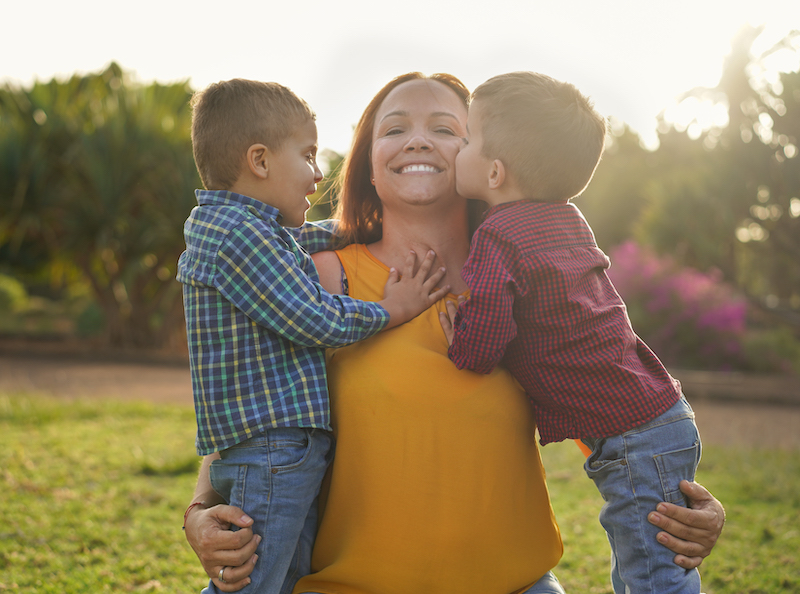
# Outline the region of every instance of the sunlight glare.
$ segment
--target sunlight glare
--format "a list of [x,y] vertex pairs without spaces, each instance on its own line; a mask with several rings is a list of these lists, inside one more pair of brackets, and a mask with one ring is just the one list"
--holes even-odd
[[796,198],[792,198],[790,202],[790,214],[792,218],[796,218],[800,217],[800,199]]

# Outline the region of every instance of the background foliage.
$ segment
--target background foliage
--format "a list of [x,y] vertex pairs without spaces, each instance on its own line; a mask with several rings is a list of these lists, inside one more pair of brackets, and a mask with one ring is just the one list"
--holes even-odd
[[[694,121],[675,123],[662,117],[658,150],[646,150],[623,122],[613,121],[607,153],[586,193],[576,201],[595,230],[600,247],[612,254],[650,258],[651,265],[668,256],[670,265],[661,265],[661,283],[673,287],[672,308],[654,308],[651,295],[626,288],[638,283],[622,282],[619,289],[635,315],[634,328],[672,365],[776,371],[797,370],[800,332],[800,116],[800,72],[777,73],[769,69],[769,57],[780,51],[800,56],[800,34],[796,30],[767,52],[756,56],[751,51],[761,29],[745,26],[734,39],[718,87],[689,90],[682,101],[700,108]],[[194,203],[193,190],[200,185],[192,160],[190,134],[189,85],[139,84],[114,63],[101,73],[34,84],[32,88],[0,87],[0,303],[8,303],[13,320],[0,319],[0,332],[76,332],[98,336],[107,345],[154,347],[167,345],[182,333],[180,289],[174,278],[176,261],[183,248],[182,223]],[[330,173],[320,186],[310,218],[328,217],[336,195]],[[677,315],[680,309],[696,307],[683,290],[701,283],[715,297],[703,305],[704,315]],[[707,321],[716,315],[725,349],[710,348]],[[645,278],[635,258],[618,277]],[[322,155],[332,172],[343,157],[331,152]],[[726,318],[723,310],[728,299],[737,304],[737,316]],[[49,315],[61,322],[41,323]],[[715,113],[708,122],[700,116]]]
[[186,84],[144,86],[135,83],[114,63],[97,75],[75,76],[65,82],[36,83],[31,89],[0,89],[0,238],[1,272],[15,276],[34,289],[41,286],[52,291],[83,283],[102,317],[106,341],[114,345],[143,346],[163,344],[180,320],[180,290],[174,280],[177,259],[182,250],[182,224],[193,204],[193,191],[199,184],[192,157],[189,131],[191,91]]

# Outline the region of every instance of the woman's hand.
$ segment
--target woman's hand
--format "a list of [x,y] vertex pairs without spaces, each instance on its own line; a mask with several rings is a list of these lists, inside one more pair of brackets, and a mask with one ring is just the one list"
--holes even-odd
[[[251,582],[249,576],[257,559],[255,550],[262,537],[253,534],[251,528],[253,520],[236,507],[225,505],[216,505],[206,509],[199,506],[192,509],[187,515],[185,527],[186,538],[200,560],[205,570],[218,589],[225,592],[233,592],[239,590]],[[224,568],[224,583],[219,579],[220,571]],[[235,531],[229,530],[232,525],[238,526],[241,530]]]
[[649,513],[648,518],[651,523],[666,531],[657,535],[658,541],[677,554],[673,562],[686,569],[697,568],[710,553],[722,532],[725,520],[725,512],[723,506],[707,489],[696,483],[683,480],[679,487],[689,500],[689,509],[665,502],[658,504],[657,511]]

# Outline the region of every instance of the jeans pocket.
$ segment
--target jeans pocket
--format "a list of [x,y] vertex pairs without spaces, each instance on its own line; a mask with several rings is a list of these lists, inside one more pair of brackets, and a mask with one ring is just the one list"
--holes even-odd
[[655,455],[653,458],[657,468],[662,489],[664,501],[683,506],[687,505],[685,497],[678,487],[681,480],[693,481],[700,456],[700,442],[698,441],[691,447]]
[[624,453],[624,449],[619,447],[623,442],[617,437],[600,439],[596,440],[591,454],[586,460],[584,466],[588,475],[592,478],[599,473],[608,471],[619,466],[625,466],[627,463]]
[[209,470],[211,484],[215,491],[221,495],[229,505],[243,507],[247,473],[248,467],[246,464],[237,464],[227,463],[224,459],[213,460]]
[[270,441],[269,448],[269,453],[270,469],[273,474],[290,471],[297,468],[301,467],[311,454],[313,441],[306,430],[298,429],[293,431],[291,436],[282,435]]

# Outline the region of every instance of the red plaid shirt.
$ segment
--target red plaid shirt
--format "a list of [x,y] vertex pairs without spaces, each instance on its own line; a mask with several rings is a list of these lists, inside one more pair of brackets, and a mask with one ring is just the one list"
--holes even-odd
[[470,299],[460,307],[454,322],[455,340],[447,353],[457,366],[489,374],[501,360],[525,389],[535,409],[542,444],[563,440],[617,435],[646,422],[669,409],[680,397],[680,383],[670,376],[657,357],[632,330],[624,304],[605,272],[611,261],[597,246],[592,231],[578,209],[570,203],[537,203],[522,201],[493,207],[473,237],[470,254],[462,273],[470,289]]

